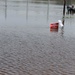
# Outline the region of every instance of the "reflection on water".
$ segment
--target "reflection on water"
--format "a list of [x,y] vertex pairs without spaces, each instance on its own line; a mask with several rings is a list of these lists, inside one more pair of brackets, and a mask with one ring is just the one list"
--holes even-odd
[[50,32],[58,32],[58,29],[50,29]]
[[[64,19],[62,19],[63,15],[63,2],[60,0],[0,0],[0,75],[75,75],[75,31],[75,22],[74,24],[75,19],[75,15],[66,15]],[[57,30],[51,30],[50,32],[50,23],[54,23],[58,21],[58,20],[62,20],[64,25],[64,28],[59,27],[59,29]]]

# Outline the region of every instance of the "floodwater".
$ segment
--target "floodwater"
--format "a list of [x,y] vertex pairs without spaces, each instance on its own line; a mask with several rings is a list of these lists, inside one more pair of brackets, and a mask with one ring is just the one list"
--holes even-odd
[[75,75],[75,15],[66,15],[64,19],[64,27],[62,30],[59,26],[59,29],[55,31],[51,31],[49,25],[50,27],[50,23],[53,23],[58,22],[59,19],[62,20],[63,14],[62,16],[63,2],[60,0],[59,2],[54,0],[53,1],[37,0],[0,0],[0,75]]

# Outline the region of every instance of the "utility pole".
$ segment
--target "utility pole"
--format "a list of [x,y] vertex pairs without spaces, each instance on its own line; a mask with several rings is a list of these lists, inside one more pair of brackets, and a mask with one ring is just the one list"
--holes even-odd
[[28,20],[28,4],[29,0],[27,0],[26,12],[26,20]]
[[5,0],[5,20],[7,17],[7,0]]
[[48,0],[48,4],[47,11],[47,22],[49,18],[49,0]]
[[66,0],[63,0],[63,19],[65,16],[65,12]]

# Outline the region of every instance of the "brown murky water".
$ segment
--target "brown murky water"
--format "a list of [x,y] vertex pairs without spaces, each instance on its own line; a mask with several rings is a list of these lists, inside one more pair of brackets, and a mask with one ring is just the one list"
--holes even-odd
[[63,7],[61,1],[60,2],[54,1],[49,1],[26,0],[28,1],[22,0],[11,0],[3,1],[5,0],[0,0],[0,75],[75,75],[75,31],[75,22],[74,24],[75,19],[75,15],[66,15],[65,20],[64,29],[59,28],[59,30],[54,32],[51,32],[49,27],[50,23],[55,22],[57,22],[60,18],[62,21],[62,9]]

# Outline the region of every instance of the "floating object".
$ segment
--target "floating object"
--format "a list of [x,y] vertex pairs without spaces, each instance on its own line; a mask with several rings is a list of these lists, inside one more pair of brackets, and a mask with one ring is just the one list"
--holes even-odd
[[61,20],[58,20],[59,26],[63,27],[65,25],[63,25]]
[[50,29],[58,29],[59,23],[51,23],[50,25]]

